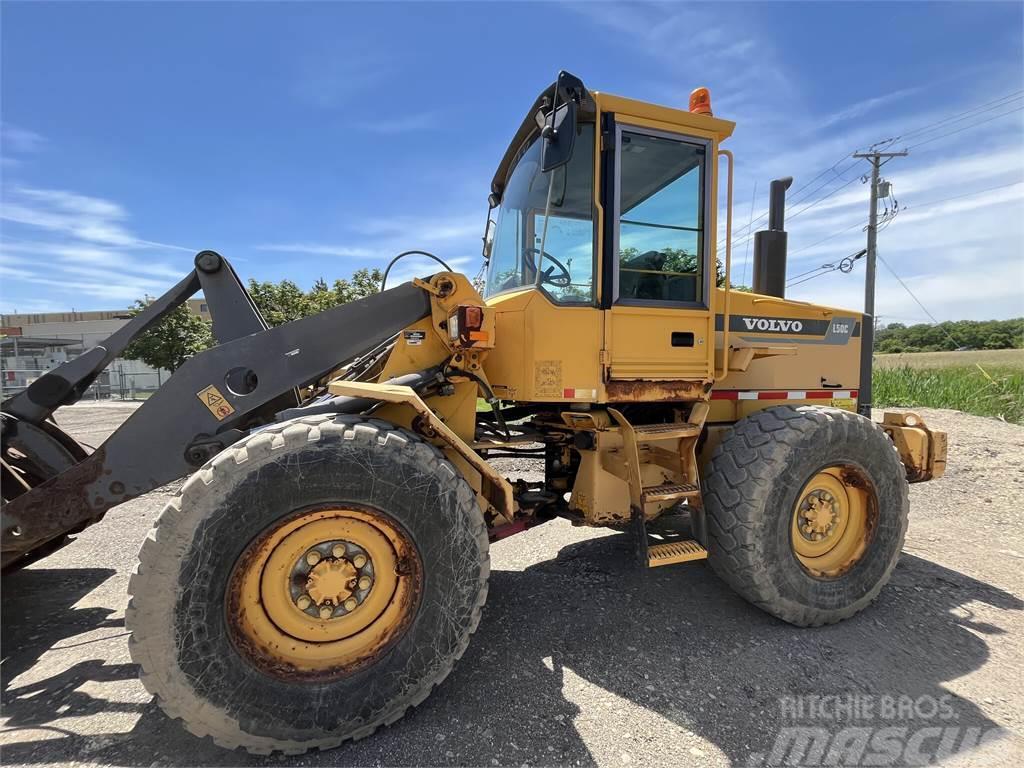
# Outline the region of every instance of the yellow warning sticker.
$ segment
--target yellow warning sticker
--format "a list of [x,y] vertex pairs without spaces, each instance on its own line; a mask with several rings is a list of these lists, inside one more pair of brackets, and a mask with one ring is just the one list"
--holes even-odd
[[833,398],[831,401],[831,406],[837,408],[849,411],[856,411],[856,401],[851,398]]
[[210,385],[197,393],[197,396],[216,418],[220,422],[235,412],[235,410],[227,400],[214,385]]

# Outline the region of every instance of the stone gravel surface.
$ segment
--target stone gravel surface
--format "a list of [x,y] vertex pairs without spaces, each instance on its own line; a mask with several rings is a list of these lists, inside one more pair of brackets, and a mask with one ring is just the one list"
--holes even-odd
[[[899,727],[895,765],[935,754],[943,737],[980,741],[976,749],[949,748],[943,765],[1024,765],[1024,532],[1024,428],[955,412],[923,410],[928,423],[950,434],[949,470],[944,480],[912,486],[911,522],[903,559],[876,604],[850,621],[821,629],[798,629],[777,621],[733,595],[702,562],[642,572],[632,564],[628,536],[553,522],[493,545],[489,604],[469,650],[448,679],[417,711],[368,739],[336,750],[297,757],[253,757],[198,740],[162,714],[137,681],[123,624],[127,582],[141,542],[174,486],[125,504],[55,555],[3,578],[1,758],[6,765],[162,765],[707,766],[828,763],[832,754],[776,752],[789,727],[823,728],[831,749],[839,749],[839,734],[848,724],[874,735],[882,727]],[[96,445],[131,413],[132,405],[75,405],[58,413],[61,424],[84,442]],[[834,719],[836,708],[814,711],[815,702],[865,702],[877,709]],[[531,478],[536,463],[504,460],[502,471]],[[864,750],[834,754],[839,765],[863,762]],[[901,713],[878,714],[887,701],[908,704]]]

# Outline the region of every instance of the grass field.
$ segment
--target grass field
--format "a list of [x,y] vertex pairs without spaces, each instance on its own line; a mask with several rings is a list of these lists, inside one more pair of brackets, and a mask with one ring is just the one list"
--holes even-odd
[[894,406],[948,408],[979,415],[997,417],[1013,423],[1024,423],[1024,350],[974,351],[888,354],[876,355],[873,379],[873,400],[876,407]]
[[882,354],[875,354],[875,368],[890,368],[909,367],[917,369],[930,368],[974,367],[978,363],[987,370],[991,367],[1015,367],[1019,370],[1024,370],[1024,349],[1004,349],[1002,350],[975,350],[959,352],[929,352]]

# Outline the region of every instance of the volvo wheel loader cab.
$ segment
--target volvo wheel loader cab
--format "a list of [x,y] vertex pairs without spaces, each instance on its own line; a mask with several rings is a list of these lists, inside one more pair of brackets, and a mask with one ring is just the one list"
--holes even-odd
[[[887,414],[880,425],[857,413],[860,382],[870,375],[870,350],[861,350],[862,313],[785,300],[784,180],[774,183],[770,228],[756,237],[754,292],[730,285],[732,158],[722,146],[734,125],[713,116],[707,90],[695,91],[688,112],[591,91],[564,72],[530,109],[493,177],[485,245],[486,285],[481,295],[465,277],[445,270],[312,317],[269,330],[225,259],[208,250],[197,255],[194,271],[103,345],[55,370],[3,404],[3,559],[8,568],[48,553],[117,504],[191,472],[145,542],[130,587],[130,647],[145,684],[168,714],[221,745],[261,752],[329,747],[395,721],[446,677],[476,628],[487,591],[488,544],[561,516],[581,525],[613,527],[634,538],[641,568],[704,560],[744,598],[785,621],[811,627],[852,616],[876,597],[897,562],[908,519],[907,483],[942,476],[946,439],[912,414]],[[201,288],[210,307],[218,346],[193,357],[104,444],[91,453],[58,429],[49,416],[75,399],[128,342]],[[542,483],[507,477],[493,459],[531,457],[545,466]],[[719,200],[723,200],[724,242],[719,242]]]

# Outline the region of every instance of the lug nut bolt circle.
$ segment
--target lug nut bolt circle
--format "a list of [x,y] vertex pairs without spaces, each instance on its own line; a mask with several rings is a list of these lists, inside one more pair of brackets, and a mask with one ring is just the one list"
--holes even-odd
[[[349,556],[350,548],[360,549],[357,545],[343,542],[322,542],[309,549],[302,557],[293,569],[292,576],[294,582],[299,585],[293,593],[294,604],[301,611],[311,616],[326,620],[343,617],[361,605],[373,583],[372,564],[365,553],[358,551]],[[347,562],[356,572],[356,577],[348,580],[346,586],[351,593],[336,603],[334,599],[324,596],[319,603],[307,590],[311,589],[312,580],[318,566],[332,570],[338,561]],[[338,616],[334,615],[339,607],[345,611]],[[325,553],[329,545],[329,555]]]

